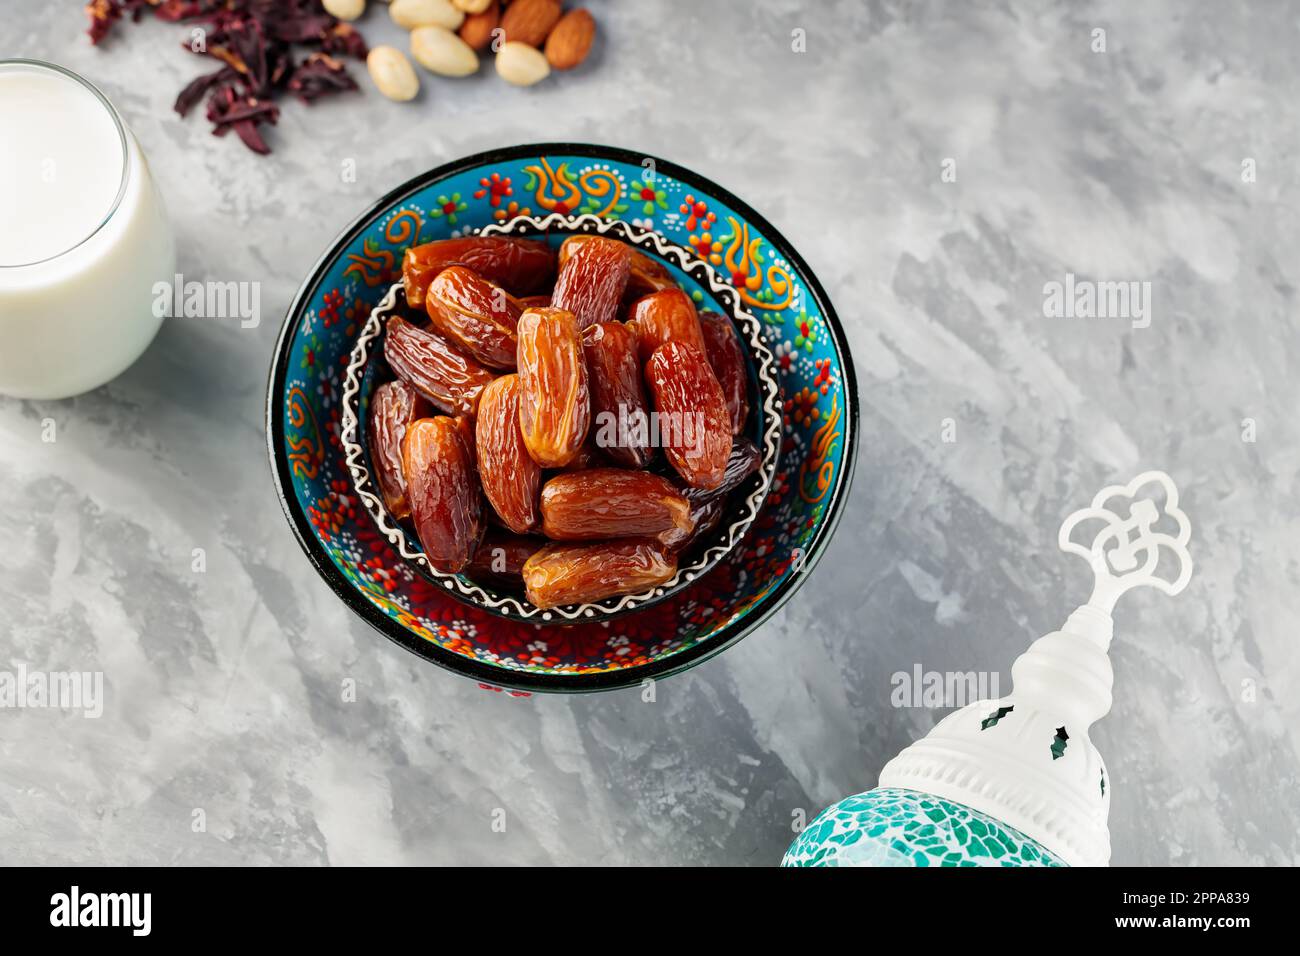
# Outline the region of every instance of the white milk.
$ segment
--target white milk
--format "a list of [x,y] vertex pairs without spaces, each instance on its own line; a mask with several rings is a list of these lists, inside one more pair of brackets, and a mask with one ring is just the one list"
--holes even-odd
[[174,270],[173,238],[140,148],[106,99],[81,79],[52,66],[21,61],[0,61],[0,393],[33,398],[62,398],[92,389],[118,375],[144,351],[161,324],[152,307],[154,282],[169,280]]

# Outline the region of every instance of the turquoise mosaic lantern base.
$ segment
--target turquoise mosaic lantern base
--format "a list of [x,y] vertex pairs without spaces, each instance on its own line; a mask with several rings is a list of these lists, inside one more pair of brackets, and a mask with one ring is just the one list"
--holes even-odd
[[917,791],[893,788],[881,788],[847,798],[821,812],[793,842],[782,860],[782,866],[1065,866],[1060,858],[1020,832],[977,810]]

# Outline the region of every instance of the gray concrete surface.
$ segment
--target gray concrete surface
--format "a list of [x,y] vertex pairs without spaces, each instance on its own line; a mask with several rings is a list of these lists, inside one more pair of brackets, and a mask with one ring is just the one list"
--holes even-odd
[[[1112,772],[1115,864],[1300,863],[1298,764],[1300,563],[1296,215],[1300,20],[1283,4],[1172,3],[593,2],[602,37],[588,66],[527,92],[506,87],[490,72],[464,82],[430,81],[414,106],[390,104],[371,90],[307,108],[287,102],[267,159],[170,112],[176,91],[205,66],[178,47],[182,31],[156,22],[122,30],[103,50],[88,47],[80,3],[9,2],[0,54],[55,59],[102,84],[140,138],[173,214],[186,276],[261,281],[264,319],[256,330],[232,322],[170,321],[143,360],[110,386],[69,402],[0,401],[0,667],[103,670],[108,700],[99,720],[48,710],[0,710],[0,862],[776,864],[791,837],[791,817],[873,785],[881,765],[947,711],[890,705],[892,674],[923,670],[992,672],[1007,689],[1011,660],[1087,595],[1087,571],[1054,548],[1058,521],[1105,484],[1157,466],[1175,475],[1193,524],[1197,575],[1183,596],[1133,595],[1117,611],[1115,708],[1094,733]],[[862,389],[862,453],[846,518],[813,578],[770,624],[722,657],[661,685],[652,704],[633,692],[591,697],[508,699],[425,664],[376,635],[335,600],[300,553],[273,497],[261,427],[267,364],[283,309],[330,237],[378,195],[427,167],[492,146],[555,139],[604,142],[667,157],[722,182],[774,221],[818,271],[848,328]],[[1044,318],[1042,286],[1066,274],[1152,283],[1151,321]],[[372,44],[398,38],[381,8],[360,24]],[[340,182],[340,161],[357,160],[357,183]],[[44,419],[57,420],[59,441],[41,442]],[[357,702],[339,701],[345,678],[357,681]],[[807,52],[791,52],[792,30],[806,30]],[[195,547],[207,552],[206,574],[190,570]]]

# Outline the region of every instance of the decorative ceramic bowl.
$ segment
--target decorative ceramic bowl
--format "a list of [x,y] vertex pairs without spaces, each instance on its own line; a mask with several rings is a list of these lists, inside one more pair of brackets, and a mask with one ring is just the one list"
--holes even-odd
[[425,318],[406,305],[402,283],[395,283],[365,323],[352,350],[344,378],[341,435],[344,455],[360,502],[399,554],[455,597],[502,617],[544,623],[611,620],[665,599],[697,580],[736,546],[750,528],[770,490],[778,463],[781,440],[780,398],[774,359],[764,340],[761,322],[742,308],[737,291],[706,262],[654,232],[588,214],[574,217],[556,213],[546,217],[519,216],[505,223],[483,227],[481,234],[544,238],[554,247],[573,234],[598,234],[625,242],[664,265],[700,305],[732,317],[749,362],[751,409],[748,436],[761,451],[760,468],[730,497],[728,509],[718,527],[681,556],[677,573],[665,583],[645,591],[587,603],[540,609],[522,597],[461,575],[439,571],[431,565],[412,529],[394,519],[385,507],[374,480],[367,433],[369,400],[387,370],[382,358],[382,340],[388,316],[398,314],[422,324]]
[[[843,331],[823,290],[802,259],[766,220],[720,186],[669,162],[608,147],[573,144],[536,144],[475,155],[428,172],[392,191],[346,229],[315,266],[289,309],[272,361],[267,408],[268,447],[281,504],[303,549],[324,579],[348,606],[387,636],[422,657],[492,687],[525,691],[594,691],[628,686],[683,670],[735,644],[775,611],[805,579],[832,533],[848,490],[856,448],[857,398],[852,363]],[[472,233],[518,217],[555,213],[625,220],[689,249],[729,281],[744,310],[756,317],[772,355],[781,397],[781,457],[766,504],[737,546],[692,583],[661,601],[611,621],[583,621],[564,625],[505,619],[457,599],[406,560],[361,504],[343,448],[343,394],[352,350],[376,306],[400,275],[400,254],[410,244]]]

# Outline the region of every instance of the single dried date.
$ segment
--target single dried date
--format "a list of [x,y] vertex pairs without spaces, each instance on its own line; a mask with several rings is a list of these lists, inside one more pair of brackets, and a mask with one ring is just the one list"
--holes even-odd
[[397,380],[379,386],[370,400],[368,424],[368,442],[376,483],[386,509],[397,521],[406,518],[410,512],[402,460],[402,441],[411,423],[431,414],[428,404],[422,396],[406,382]]
[[675,288],[641,297],[630,307],[628,323],[637,334],[639,355],[643,363],[648,361],[654,350],[671,341],[681,342],[692,346],[707,354],[704,338],[694,304],[686,293]]
[[516,360],[516,327],[523,308],[518,301],[501,287],[489,282],[464,266],[451,266],[437,275],[426,292],[425,308],[434,329],[481,363],[495,369],[514,369]]
[[745,358],[736,329],[728,318],[713,312],[699,312],[698,319],[704,341],[706,355],[723,391],[731,421],[732,435],[741,434],[749,414],[749,383]]
[[572,313],[558,308],[527,309],[521,317],[517,329],[517,363],[520,386],[519,425],[527,451],[537,463],[548,468],[565,467],[577,455],[587,436],[590,414],[586,368],[577,323]]
[[583,352],[587,368],[593,429],[597,446],[615,463],[631,468],[643,468],[653,458],[649,443],[649,418],[637,350],[637,335],[623,323],[603,322],[586,327],[582,336]]
[[594,235],[574,250],[560,270],[552,293],[551,306],[569,311],[575,315],[580,330],[595,323],[614,320],[629,279],[631,268],[630,249],[622,243]]
[[688,531],[677,528],[670,529],[659,534],[656,539],[671,553],[681,554],[716,528],[720,522],[725,510],[725,502],[720,497],[704,501],[692,502],[690,512],[694,527]]
[[656,542],[644,539],[627,539],[591,544],[551,544],[531,556],[523,566],[522,572],[528,601],[541,608],[596,601],[616,595],[644,591],[670,580],[677,571],[676,558]]
[[485,388],[481,396],[477,416],[476,442],[479,477],[486,497],[503,524],[518,535],[535,529],[539,521],[538,494],[541,481],[541,468],[529,454],[524,444],[519,423],[520,388],[518,376],[511,374],[500,377]]
[[762,459],[761,453],[756,445],[745,437],[734,437],[731,451],[726,464],[722,481],[716,488],[705,490],[689,487],[685,488],[683,493],[687,499],[693,502],[702,502],[718,499],[730,493],[742,484],[744,480],[759,469]]
[[452,418],[440,416],[417,420],[408,427],[403,443],[403,468],[407,483],[412,522],[430,565],[439,571],[457,573],[464,569],[471,559],[482,533],[481,495],[475,475],[473,461],[456,423]]
[[646,366],[646,376],[658,415],[661,443],[670,462],[685,482],[695,488],[709,490],[718,488],[723,481],[732,446],[730,420],[722,390],[702,350],[692,345],[672,340],[655,350]]
[[415,308],[423,308],[428,287],[435,277],[448,267],[455,265],[464,266],[490,282],[500,285],[513,295],[522,296],[543,291],[554,277],[556,270],[556,253],[545,242],[506,237],[486,236],[471,236],[435,241],[407,248],[403,258],[402,279],[408,303]]
[[398,376],[409,383],[436,407],[449,414],[473,413],[480,392],[494,377],[491,371],[461,353],[441,336],[419,328],[399,316],[389,317],[384,343],[384,355],[389,365]]
[[550,539],[578,541],[655,535],[673,528],[689,533],[693,527],[688,500],[665,478],[646,472],[612,468],[593,468],[559,475],[546,482],[541,494],[542,531]]
[[[627,246],[630,262],[630,269],[628,283],[623,297],[637,298],[658,291],[677,287],[668,269],[661,263],[631,246]],[[558,260],[559,266],[562,270],[566,262],[581,246],[596,237],[589,235],[579,234],[568,237],[560,246]]]

